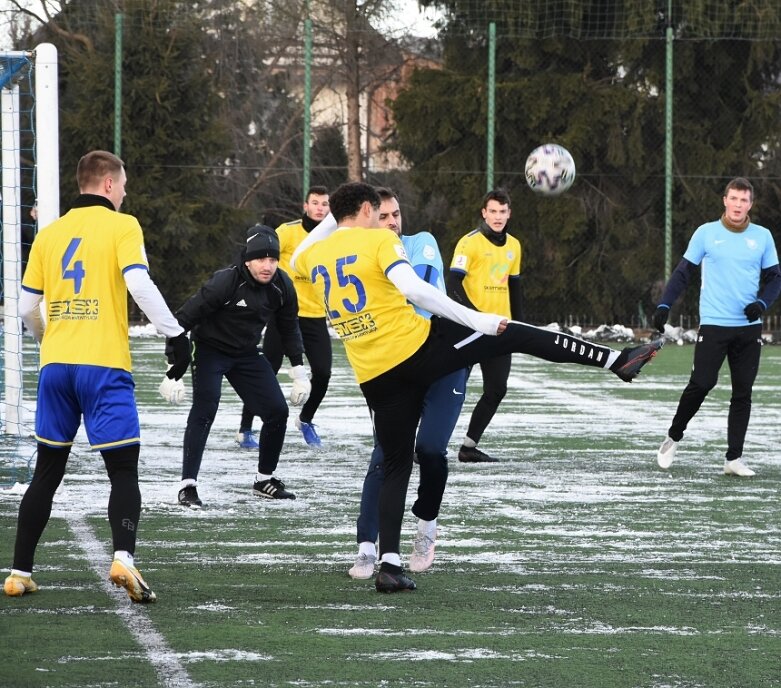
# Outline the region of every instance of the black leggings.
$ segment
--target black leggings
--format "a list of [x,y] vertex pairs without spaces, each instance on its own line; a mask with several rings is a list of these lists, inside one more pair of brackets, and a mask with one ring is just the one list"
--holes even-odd
[[[70,447],[55,448],[39,443],[37,449],[37,459],[32,479],[20,503],[14,553],[13,568],[31,572],[33,568],[35,551],[50,517],[54,494],[63,480]],[[138,460],[141,446],[136,445],[101,451],[111,486],[108,508],[108,516],[111,528],[114,551],[122,550],[135,554],[136,534],[141,508],[141,498],[138,482]]]
[[483,382],[483,392],[472,413],[466,435],[477,444],[494,416],[507,391],[507,383],[511,369],[512,361],[512,355],[509,354],[489,359],[480,363]]

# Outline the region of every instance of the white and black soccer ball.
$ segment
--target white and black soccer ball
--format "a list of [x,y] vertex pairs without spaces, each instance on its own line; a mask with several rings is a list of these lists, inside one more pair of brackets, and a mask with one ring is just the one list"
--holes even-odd
[[562,193],[570,188],[575,180],[576,170],[574,160],[567,149],[557,144],[544,144],[534,149],[528,156],[525,166],[525,174],[528,185],[534,191],[543,195],[554,196]]

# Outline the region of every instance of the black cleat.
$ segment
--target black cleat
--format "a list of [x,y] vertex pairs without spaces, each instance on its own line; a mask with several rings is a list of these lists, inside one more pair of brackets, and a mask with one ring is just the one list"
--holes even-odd
[[494,463],[499,462],[499,459],[487,455],[476,447],[467,447],[462,445],[458,453],[458,459],[460,462],[473,463]]
[[180,505],[196,509],[200,508],[202,506],[202,502],[198,495],[197,488],[192,484],[181,489],[178,494],[178,502]]
[[633,347],[627,347],[623,349],[615,363],[610,368],[619,378],[626,382],[631,382],[640,372],[644,365],[653,359],[656,354],[663,346],[665,341],[664,338],[658,338],[648,343]]
[[267,480],[255,482],[253,488],[254,494],[263,497],[271,499],[296,499],[295,494],[286,490],[285,485],[281,480],[273,477]]
[[415,582],[406,575],[401,567],[396,566],[386,563],[382,563],[378,574],[375,579],[375,587],[377,592],[390,593],[415,590],[416,586]]

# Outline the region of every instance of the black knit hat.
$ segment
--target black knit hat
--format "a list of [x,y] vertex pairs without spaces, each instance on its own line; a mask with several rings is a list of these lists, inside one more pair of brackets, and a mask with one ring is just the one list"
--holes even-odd
[[279,239],[275,231],[271,227],[264,225],[256,225],[247,231],[247,240],[246,245],[245,260],[251,260],[266,257],[270,257],[279,260],[280,256],[280,246]]

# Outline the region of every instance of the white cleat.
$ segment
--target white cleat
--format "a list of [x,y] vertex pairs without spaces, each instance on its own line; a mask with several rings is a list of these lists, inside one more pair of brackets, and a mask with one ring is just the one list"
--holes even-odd
[[669,469],[675,457],[679,442],[672,440],[668,435],[660,447],[657,454],[657,462],[659,467],[663,469]]
[[371,554],[365,554],[361,553],[356,558],[354,565],[349,569],[348,573],[351,578],[360,580],[374,578],[374,568],[377,557]]
[[417,533],[413,543],[413,550],[410,558],[409,569],[411,572],[418,573],[425,571],[430,568],[434,561],[435,553],[436,529],[430,534],[418,532]]
[[725,475],[729,475],[741,477],[750,477],[755,476],[755,471],[751,470],[745,463],[742,458],[738,458],[731,461],[725,460],[723,471]]

